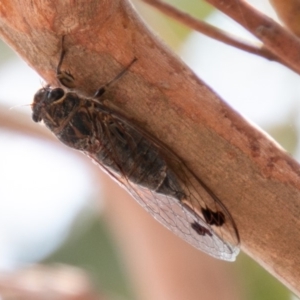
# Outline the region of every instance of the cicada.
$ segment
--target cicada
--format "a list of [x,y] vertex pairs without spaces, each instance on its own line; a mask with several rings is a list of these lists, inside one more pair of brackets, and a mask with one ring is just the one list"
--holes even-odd
[[60,70],[66,52],[62,38],[62,50],[56,71],[57,77],[64,89],[59,87],[55,88],[47,85],[36,92],[32,105],[32,117],[35,122],[43,121],[46,126],[53,132],[60,141],[70,147],[82,152],[91,158],[107,173],[120,184],[156,219],[177,235],[195,247],[214,257],[225,260],[234,261],[239,251],[239,234],[235,223],[230,213],[219,199],[204,182],[195,176],[186,166],[180,158],[161,142],[137,126],[119,113],[108,108],[104,103],[107,90],[111,89],[129,70],[135,59],[111,81],[97,91],[93,97],[85,97],[69,89],[74,86],[74,78],[71,73]]

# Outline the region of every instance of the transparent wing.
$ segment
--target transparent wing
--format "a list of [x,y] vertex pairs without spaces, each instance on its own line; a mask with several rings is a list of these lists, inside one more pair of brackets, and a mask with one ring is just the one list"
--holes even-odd
[[206,253],[219,259],[230,261],[234,261],[239,252],[238,241],[236,245],[232,245],[224,241],[224,240],[203,218],[190,208],[176,199],[161,194],[155,193],[145,188],[131,184],[124,185],[130,193],[137,201],[144,208],[158,221],[178,236],[190,244]]
[[[125,177],[111,172],[101,164],[102,168],[130,193],[133,198],[149,213],[158,221],[175,234],[196,248],[216,258],[229,261],[234,261],[239,252],[239,236],[233,220],[231,216],[220,200],[204,188],[201,195],[203,198],[203,193],[206,193],[206,198],[211,199],[203,206],[203,211],[199,213],[199,209],[191,207],[191,200],[185,202],[190,204],[188,205],[183,202],[165,195],[154,192],[146,188],[131,182]],[[210,211],[208,205],[213,205],[214,211],[221,212],[224,216],[224,223],[220,224],[209,224],[209,220],[205,220],[204,212]],[[189,192],[188,197],[197,201],[199,208],[199,198]]]

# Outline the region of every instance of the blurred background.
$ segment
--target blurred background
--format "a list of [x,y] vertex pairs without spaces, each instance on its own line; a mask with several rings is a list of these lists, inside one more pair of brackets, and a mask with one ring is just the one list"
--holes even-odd
[[[213,294],[217,292],[218,299],[274,300],[296,299],[286,288],[246,255],[240,254],[236,262],[231,264],[213,260],[184,244],[149,217],[120,189],[100,172],[88,159],[58,143],[43,127],[32,122],[30,105],[34,94],[42,85],[42,79],[2,42],[0,42],[0,237],[0,273],[7,275],[19,269],[37,270],[37,274],[50,271],[36,267],[36,263],[49,265],[51,270],[56,268],[82,274],[89,283],[97,298],[118,299],[217,299]],[[299,159],[299,104],[300,91],[299,76],[282,66],[222,44],[193,31],[170,19],[144,3],[132,1],[141,16],[158,35],[207,83],[238,112],[270,134],[275,139],[295,158]],[[166,1],[196,17],[242,37],[254,39],[238,25],[202,1],[167,0]],[[275,14],[266,0],[254,0],[249,2],[275,19]],[[0,283],[0,299],[10,299],[2,295]],[[202,283],[208,291],[204,294]],[[159,249],[150,249],[155,244]],[[210,285],[205,281],[211,278]]]

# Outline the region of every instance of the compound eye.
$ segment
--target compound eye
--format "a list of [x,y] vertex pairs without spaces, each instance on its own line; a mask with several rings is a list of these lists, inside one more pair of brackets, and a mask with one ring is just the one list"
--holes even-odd
[[63,89],[59,88],[56,88],[52,90],[48,93],[47,98],[49,102],[54,102],[61,99],[64,95],[65,94]]

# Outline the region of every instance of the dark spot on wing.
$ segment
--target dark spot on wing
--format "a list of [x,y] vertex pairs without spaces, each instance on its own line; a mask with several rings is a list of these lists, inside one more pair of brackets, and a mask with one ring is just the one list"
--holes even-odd
[[198,235],[205,236],[206,234],[210,236],[212,236],[212,233],[206,228],[202,226],[198,223],[196,221],[193,223],[191,223],[191,228],[194,229],[194,230]]
[[225,223],[225,216],[222,211],[217,211],[215,212],[206,207],[206,209],[202,208],[201,210],[206,222],[210,225],[221,226]]

